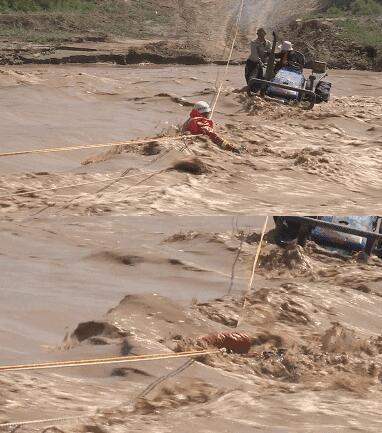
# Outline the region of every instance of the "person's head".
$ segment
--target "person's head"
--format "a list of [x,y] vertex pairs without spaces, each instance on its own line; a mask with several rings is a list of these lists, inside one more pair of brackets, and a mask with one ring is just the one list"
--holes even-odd
[[288,41],[284,41],[279,47],[279,50],[284,53],[288,52],[293,51],[293,47],[292,43]]
[[204,101],[199,101],[194,105],[194,109],[198,111],[202,116],[207,118],[209,117],[211,113],[211,109],[208,103]]
[[257,31],[257,35],[260,40],[265,40],[265,37],[267,33],[266,32],[264,28],[259,28]]

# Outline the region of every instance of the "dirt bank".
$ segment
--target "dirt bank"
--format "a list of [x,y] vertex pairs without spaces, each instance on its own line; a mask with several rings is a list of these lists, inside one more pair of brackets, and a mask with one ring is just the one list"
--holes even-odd
[[13,65],[30,64],[50,64],[52,65],[74,63],[78,64],[97,63],[110,63],[118,65],[138,64],[142,63],[165,64],[185,64],[194,65],[213,62],[213,61],[200,52],[188,48],[176,43],[137,41],[132,40],[119,43],[111,42],[90,42],[76,43],[52,46],[46,45],[30,45],[21,49],[17,48],[12,48],[8,43],[4,53],[0,55],[0,64],[4,65],[9,64]]
[[[0,64],[51,63],[85,63],[108,62],[119,64],[139,63],[143,61],[149,61],[153,63],[188,63],[198,64],[202,61],[213,61],[225,59],[227,53],[226,48],[232,41],[240,2],[236,0],[221,0],[217,9],[215,1],[196,0],[191,3],[182,0],[158,1],[144,0],[139,3],[139,7],[132,1],[122,3],[117,10],[100,5],[96,10],[88,13],[73,12],[37,12],[31,13],[11,12],[0,14]],[[252,0],[246,2],[234,58],[242,60],[247,57],[249,41],[253,36],[255,25],[267,25],[272,26],[285,22],[301,13],[301,1],[285,0],[282,6],[278,0]],[[309,13],[315,6],[317,2],[313,0],[303,0],[304,12]]]
[[[10,12],[0,14],[0,64],[47,64],[92,63],[136,64],[141,62],[191,64],[223,61],[227,54],[227,48],[232,42],[239,4],[238,0],[221,0],[219,9],[215,8],[215,2],[196,0],[192,4],[179,0],[154,2],[146,0],[137,8],[134,2],[123,3],[118,12],[111,8],[86,13],[74,12],[36,12],[32,13]],[[313,59],[321,58],[329,63],[330,67],[342,69],[382,70],[380,43],[375,42],[380,34],[382,21],[377,17],[352,20],[348,18],[301,20],[301,18],[320,8],[320,1],[313,0],[295,1],[247,0],[245,4],[239,33],[233,56],[235,62],[244,62],[248,55],[250,40],[254,37],[256,26],[264,26],[270,31],[277,27],[281,37],[292,40],[298,49],[305,53],[310,64]]]
[[[347,18],[331,19],[315,19],[294,21],[286,26],[280,26],[279,31],[280,37],[292,41],[297,49],[306,55],[307,65],[310,68],[314,60],[320,60],[328,63],[329,68],[367,70],[382,71],[382,46],[376,40],[382,31],[382,19],[377,17],[367,18],[361,18],[354,19],[352,20]],[[362,42],[362,32],[366,33],[370,32],[370,42],[366,41]],[[346,30],[354,26],[354,32],[359,34],[353,35]]]

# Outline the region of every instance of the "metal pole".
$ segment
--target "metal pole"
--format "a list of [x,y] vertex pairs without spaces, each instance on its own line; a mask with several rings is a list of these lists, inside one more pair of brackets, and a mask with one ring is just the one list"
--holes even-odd
[[382,240],[382,234],[362,230],[340,224],[332,223],[312,218],[308,217],[288,216],[284,218],[287,220],[314,227],[318,226],[321,227],[326,228],[340,232],[358,236],[369,239],[378,240]]

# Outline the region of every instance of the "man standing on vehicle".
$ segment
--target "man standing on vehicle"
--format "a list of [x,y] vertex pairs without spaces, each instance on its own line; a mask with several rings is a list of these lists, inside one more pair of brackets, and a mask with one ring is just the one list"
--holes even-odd
[[[248,85],[250,77],[253,77],[263,79],[263,71],[264,63],[266,63],[270,54],[272,50],[272,45],[270,41],[266,39],[266,32],[263,28],[259,28],[257,32],[257,39],[251,42],[251,54],[246,63],[245,73],[245,77]],[[247,90],[250,91],[250,89]]]

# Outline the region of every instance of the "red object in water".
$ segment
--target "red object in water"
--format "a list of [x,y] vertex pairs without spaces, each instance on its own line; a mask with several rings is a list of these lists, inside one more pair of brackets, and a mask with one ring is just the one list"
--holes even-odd
[[247,334],[239,332],[231,332],[227,331],[219,333],[215,334],[212,334],[199,338],[199,340],[220,349],[224,348],[228,351],[239,354],[246,354],[250,351],[252,339]]
[[190,114],[190,116],[183,128],[185,132],[186,131],[191,132],[192,135],[205,135],[209,137],[212,141],[214,143],[218,145],[222,145],[225,141],[214,132],[214,124],[213,120],[205,117],[195,109],[193,109]]

